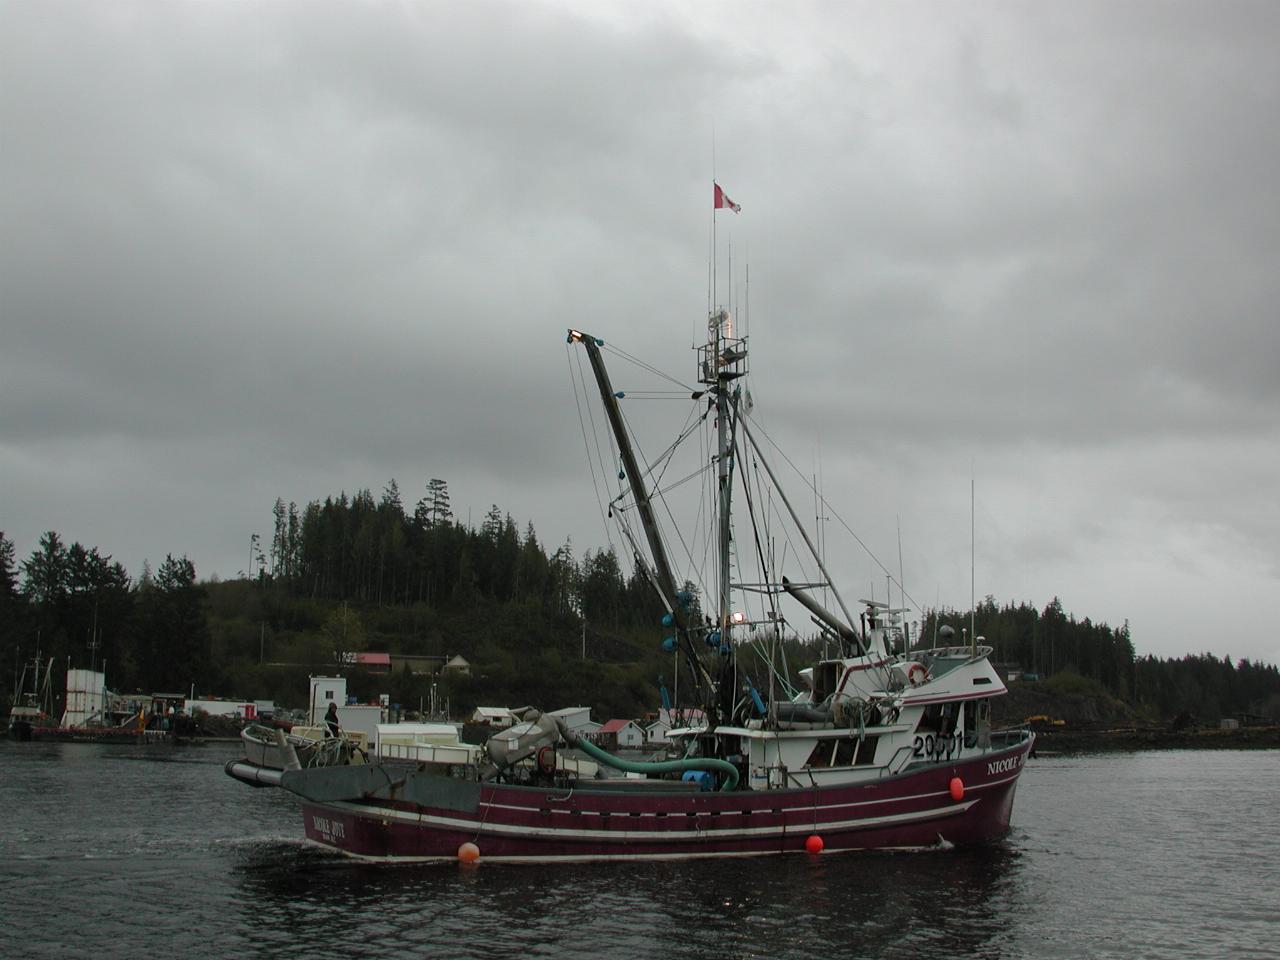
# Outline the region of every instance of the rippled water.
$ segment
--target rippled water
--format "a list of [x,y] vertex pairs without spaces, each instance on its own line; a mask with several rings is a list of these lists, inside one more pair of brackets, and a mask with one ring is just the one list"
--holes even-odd
[[303,845],[301,818],[288,794],[245,787],[221,773],[233,747],[154,748],[0,743],[0,802],[6,814],[0,850],[0,957],[100,956],[293,957],[339,956],[490,957],[844,957],[1280,957],[1280,752],[1180,752],[1037,759],[1024,772],[1014,810],[1014,828],[1005,842],[980,850],[624,865],[370,867]]

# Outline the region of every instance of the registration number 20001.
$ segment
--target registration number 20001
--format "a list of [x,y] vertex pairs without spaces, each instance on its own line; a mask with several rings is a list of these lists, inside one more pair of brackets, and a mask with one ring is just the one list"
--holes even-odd
[[932,734],[915,736],[913,740],[913,756],[919,758],[949,758],[960,754],[963,743],[963,734],[958,732],[950,735],[936,735]]

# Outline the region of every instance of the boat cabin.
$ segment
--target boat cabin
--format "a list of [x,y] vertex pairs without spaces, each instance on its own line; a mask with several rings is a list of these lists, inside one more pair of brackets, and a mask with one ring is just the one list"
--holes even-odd
[[750,789],[836,785],[900,774],[915,766],[954,762],[991,748],[990,697],[1006,691],[988,659],[989,647],[950,647],[911,653],[908,660],[873,655],[822,661],[803,673],[812,690],[790,702],[775,703],[767,715],[738,726],[719,726],[709,737],[705,725],[669,731],[668,736],[681,756],[720,755],[744,768],[743,784]]

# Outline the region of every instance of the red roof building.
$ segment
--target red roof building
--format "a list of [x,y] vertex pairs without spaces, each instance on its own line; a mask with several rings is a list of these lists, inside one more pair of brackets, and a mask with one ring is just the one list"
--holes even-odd
[[607,722],[593,735],[593,739],[601,746],[607,749],[624,748],[638,748],[643,746],[645,741],[644,731],[634,721],[621,719],[612,719]]
[[391,661],[389,653],[365,652],[358,652],[355,656],[356,665],[365,669],[372,673],[389,673]]

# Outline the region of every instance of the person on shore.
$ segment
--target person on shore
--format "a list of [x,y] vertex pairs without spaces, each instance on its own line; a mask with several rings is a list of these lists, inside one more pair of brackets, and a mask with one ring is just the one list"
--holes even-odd
[[341,732],[337,711],[336,702],[331,701],[328,708],[324,721],[327,729],[327,735],[331,737],[339,737]]

